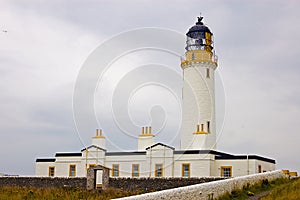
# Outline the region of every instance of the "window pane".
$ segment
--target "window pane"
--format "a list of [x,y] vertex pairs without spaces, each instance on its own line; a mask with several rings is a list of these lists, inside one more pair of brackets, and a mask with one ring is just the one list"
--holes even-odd
[[229,167],[223,167],[222,169],[222,173],[223,177],[231,177],[231,168]]
[[182,165],[183,169],[182,168],[183,172],[182,176],[185,177],[189,177],[190,175],[190,165],[188,164],[184,164]]
[[155,169],[155,176],[158,177],[162,177],[163,175],[163,170],[162,172],[163,168],[162,170],[162,164],[156,164]]
[[113,165],[113,175],[114,177],[118,177],[119,175],[119,165]]
[[49,167],[49,176],[52,177],[54,176],[55,172],[55,167]]
[[70,165],[69,174],[69,176],[73,176],[72,177],[76,176],[76,165]]
[[132,176],[135,177],[139,177],[139,165],[138,164],[134,164],[132,167]]

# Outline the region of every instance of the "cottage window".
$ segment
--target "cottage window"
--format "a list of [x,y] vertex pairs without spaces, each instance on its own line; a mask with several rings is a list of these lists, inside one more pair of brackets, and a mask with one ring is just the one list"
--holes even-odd
[[155,177],[162,177],[163,175],[163,165],[161,164],[156,164],[155,167]]
[[232,177],[232,166],[222,166],[221,169],[221,177]]
[[186,163],[182,164],[182,177],[190,177],[190,164],[189,163]]
[[71,177],[75,177],[76,175],[76,165],[70,165],[69,168],[69,176]]
[[113,164],[112,167],[112,176],[115,177],[119,177],[119,164]]
[[49,177],[54,177],[55,173],[55,167],[54,166],[50,166],[48,172]]
[[139,164],[133,164],[132,167],[132,177],[139,177]]
[[258,173],[262,173],[262,166],[260,165],[258,165]]

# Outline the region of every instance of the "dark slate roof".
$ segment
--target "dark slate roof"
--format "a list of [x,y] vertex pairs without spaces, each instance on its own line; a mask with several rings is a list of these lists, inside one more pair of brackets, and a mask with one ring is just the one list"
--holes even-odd
[[[230,160],[243,159],[247,159],[247,155],[234,155],[226,153],[213,150],[178,150],[173,152],[175,153],[173,154],[210,154],[215,155],[215,159],[218,160]],[[273,159],[272,159],[260,156],[254,155],[248,155],[248,159],[255,159],[275,164],[277,162]]]
[[175,153],[173,154],[211,154],[211,150],[177,150],[173,152]]
[[73,157],[82,156],[82,153],[56,153],[55,157]]
[[104,155],[109,156],[114,156],[129,155],[146,155],[146,152],[144,151],[138,151],[134,152],[106,152],[106,154]]
[[175,148],[162,143],[157,143],[151,146],[146,148],[146,150],[153,148],[153,147],[161,145],[162,146],[169,148],[173,150],[175,150]]
[[36,162],[54,162],[57,160],[54,158],[38,158],[37,157]]
[[93,147],[106,152],[106,149],[104,149],[95,145],[90,145],[92,146],[88,146],[88,147],[81,150],[81,152],[85,151],[87,149],[93,148]]
[[248,159],[254,159],[267,162],[271,163],[276,164],[276,161],[273,159],[268,158],[260,156],[254,155],[233,155],[229,156],[216,156],[215,159],[218,160],[228,160],[243,159],[247,159],[248,156]]

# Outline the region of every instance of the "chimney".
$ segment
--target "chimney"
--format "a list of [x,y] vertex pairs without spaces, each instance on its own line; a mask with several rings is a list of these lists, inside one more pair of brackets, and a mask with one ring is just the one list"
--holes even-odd
[[99,129],[96,129],[96,136],[92,137],[92,145],[94,145],[103,149],[106,149],[106,140],[104,136],[102,134],[102,130],[101,128],[99,132]]
[[147,127],[142,127],[142,135],[141,133],[138,137],[138,151],[145,151],[146,148],[154,144],[154,135],[152,135],[152,133],[151,126]]
[[142,127],[142,134],[146,133],[145,132],[145,127]]

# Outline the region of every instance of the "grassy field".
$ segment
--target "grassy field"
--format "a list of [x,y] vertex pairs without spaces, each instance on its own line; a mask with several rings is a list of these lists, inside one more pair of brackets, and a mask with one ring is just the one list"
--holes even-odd
[[56,188],[40,189],[36,188],[16,187],[0,187],[0,200],[81,200],[79,199],[86,200],[96,200],[103,199],[103,200],[133,195],[142,193],[142,191],[133,193],[128,191],[128,192],[116,189],[109,189],[104,191],[98,190],[100,191],[90,191],[79,189],[73,188]]
[[[263,180],[263,181],[256,184],[252,186],[248,185],[243,187],[243,189],[237,190],[232,191],[231,193],[227,193],[218,198],[218,200],[245,200],[252,196],[253,196],[260,193],[274,189],[280,186],[288,185],[293,182],[288,179],[282,178],[284,179],[278,179],[274,181],[268,182],[267,180]],[[273,200],[275,199],[277,200],[277,198],[269,198]],[[288,198],[284,198],[282,199],[289,200],[289,198]]]
[[273,199],[280,200],[299,200],[300,198],[300,179],[299,178],[292,180],[285,184],[279,185],[273,188],[271,192],[266,196],[261,198],[260,200],[275,200]]
[[[0,200],[84,200],[109,199],[121,197],[134,195],[143,193],[143,191],[134,192],[119,190],[121,189],[110,189],[103,191],[89,191],[80,189],[72,188],[54,188],[40,189],[36,188],[16,187],[0,187]],[[217,200],[243,200],[247,199],[251,196],[258,194],[265,191],[271,191],[268,196],[260,198],[260,200],[300,200],[300,178],[292,180],[284,179],[279,179],[271,182],[263,181],[252,186],[246,186],[240,190],[236,190],[230,193],[226,193]]]

